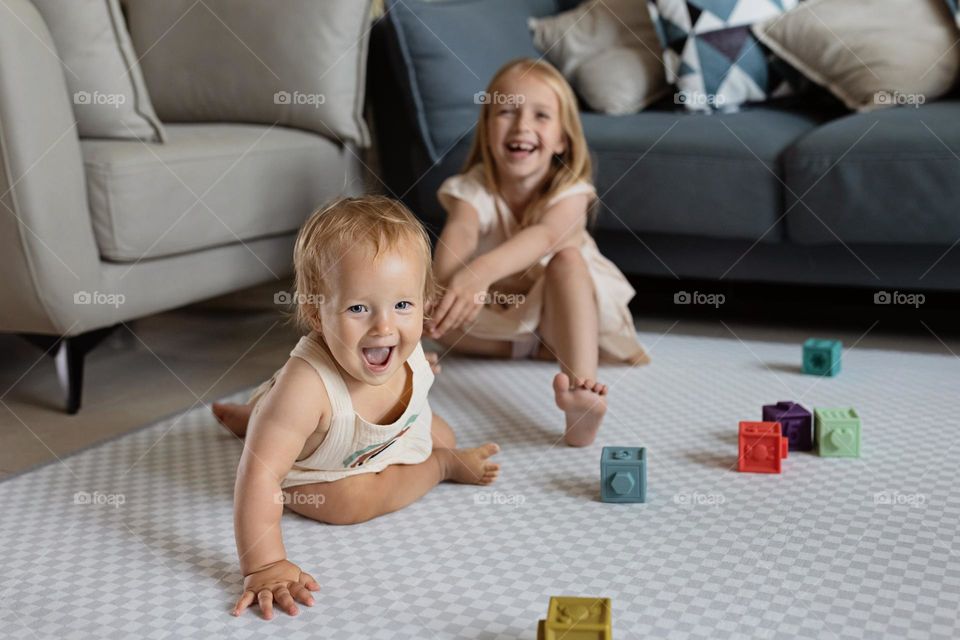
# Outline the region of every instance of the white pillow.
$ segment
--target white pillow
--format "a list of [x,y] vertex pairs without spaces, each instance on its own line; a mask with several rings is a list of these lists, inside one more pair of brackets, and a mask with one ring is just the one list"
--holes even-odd
[[153,109],[123,18],[118,0],[32,0],[49,29],[63,68],[80,136],[92,138],[122,138],[161,142],[165,140],[164,130]]
[[862,0],[808,0],[782,16],[754,26],[753,31],[759,40],[812,81],[830,90],[852,110],[864,111],[898,105],[918,105],[947,93],[953,86],[960,68],[960,48],[956,45],[960,34],[943,0],[873,0],[865,11]]
[[669,92],[661,56],[661,46],[645,3],[639,0],[590,0],[573,9],[553,16],[529,19],[535,47],[568,78],[575,89],[591,109],[608,114],[634,113],[654,102]]

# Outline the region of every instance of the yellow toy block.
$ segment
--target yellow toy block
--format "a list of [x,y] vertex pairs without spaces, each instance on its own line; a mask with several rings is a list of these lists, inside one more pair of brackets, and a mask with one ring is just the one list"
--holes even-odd
[[551,597],[546,620],[539,621],[538,630],[538,640],[612,640],[612,617],[611,600],[607,598],[577,597]]

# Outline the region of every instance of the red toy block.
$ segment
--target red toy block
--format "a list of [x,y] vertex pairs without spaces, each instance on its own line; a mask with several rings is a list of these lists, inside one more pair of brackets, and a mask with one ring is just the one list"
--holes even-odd
[[739,425],[739,444],[738,471],[743,472],[770,473],[782,473],[781,459],[788,457],[789,440],[781,434],[781,426],[779,422],[758,422],[742,421]]

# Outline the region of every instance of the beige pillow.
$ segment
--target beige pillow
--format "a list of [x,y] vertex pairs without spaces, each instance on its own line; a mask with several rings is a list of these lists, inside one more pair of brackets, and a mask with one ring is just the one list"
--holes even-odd
[[660,56],[662,49],[645,3],[640,0],[590,0],[571,10],[550,17],[529,19],[535,47],[568,78],[575,89],[592,110],[611,114],[635,113],[670,92]]
[[371,0],[202,0],[124,0],[134,46],[142,57],[141,64],[157,113],[167,122],[245,122],[283,125],[317,132],[335,140],[368,145],[369,137],[362,113],[364,97],[367,46]]
[[146,141],[165,141],[163,128],[154,111],[123,19],[118,0],[32,0],[49,29],[65,74],[80,137],[138,139]]
[[944,0],[809,0],[780,17],[755,25],[753,30],[758,39],[811,80],[827,88],[851,109],[861,111],[903,104],[921,104],[946,93],[954,85],[960,65],[960,47],[954,45],[960,35]]

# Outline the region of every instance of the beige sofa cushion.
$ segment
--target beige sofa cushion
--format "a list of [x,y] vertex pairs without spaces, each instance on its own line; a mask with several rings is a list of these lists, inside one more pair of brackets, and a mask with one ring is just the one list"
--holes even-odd
[[158,114],[166,122],[243,122],[284,125],[317,132],[336,140],[368,145],[368,133],[362,115],[370,9],[370,0],[203,0],[124,0],[134,46],[142,57],[141,64]]
[[754,26],[753,30],[758,39],[811,80],[827,88],[853,110],[866,111],[878,108],[929,101],[945,93],[953,86],[960,68],[960,47],[955,45],[960,34],[943,0],[829,0],[808,0],[786,14]]
[[277,234],[295,231],[314,209],[345,189],[345,172],[351,152],[324,137],[289,128],[236,124],[167,125],[168,143],[151,147],[135,141],[84,140],[82,146],[93,226],[101,256],[107,260],[127,262],[160,257]]
[[528,19],[535,47],[563,74],[591,109],[604,113],[620,115],[637,112],[670,92],[661,58],[661,46],[645,2],[641,0],[592,0],[553,16]]
[[103,138],[132,138],[147,141],[164,141],[164,130],[155,113],[125,26],[118,0],[32,0],[43,17],[51,34],[66,77],[80,136]]

